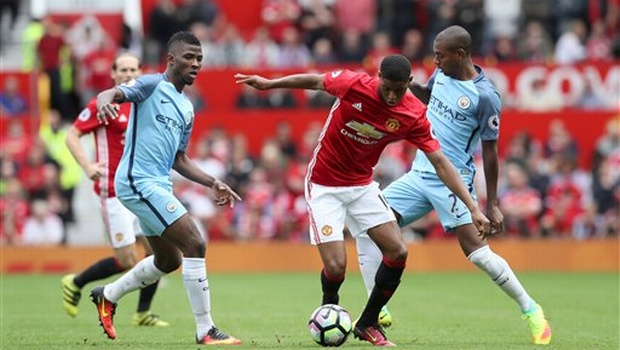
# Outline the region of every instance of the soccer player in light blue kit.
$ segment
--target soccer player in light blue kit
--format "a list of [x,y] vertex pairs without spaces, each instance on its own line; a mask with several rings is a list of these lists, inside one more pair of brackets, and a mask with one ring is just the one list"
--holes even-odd
[[196,323],[196,343],[210,345],[238,345],[241,341],[220,331],[211,318],[210,293],[205,264],[206,243],[184,206],[173,194],[170,173],[172,168],[182,176],[213,189],[216,205],[233,205],[240,197],[225,184],[200,170],[186,155],[189,139],[194,123],[194,109],[183,88],[193,83],[201,67],[202,51],[200,43],[194,35],[188,32],[178,32],[169,39],[166,71],[161,74],[146,75],[101,93],[97,99],[98,118],[107,125],[107,119],[118,117],[118,103],[129,101],[133,103],[122,156],[115,178],[116,193],[119,200],[140,219],[140,225],[155,254],[144,259],[124,275],[110,284],[94,288],[90,295],[97,308],[101,325],[110,339],[116,339],[113,318],[117,301],[127,293],[148,286],[167,274],[174,271],[182,264],[182,276]]
[[[475,199],[473,183],[475,172],[473,151],[482,139],[482,154],[488,201],[486,210],[493,227],[493,235],[503,231],[503,216],[498,207],[497,192],[498,165],[497,141],[499,134],[500,104],[499,95],[480,67],[474,65],[470,56],[471,40],[470,34],[461,26],[451,26],[439,33],[434,42],[434,52],[437,68],[425,86],[414,83],[409,87],[419,99],[428,105],[427,114],[434,136],[438,139],[445,154],[455,166]],[[548,344],[551,339],[551,329],[542,309],[527,293],[506,261],[491,250],[485,237],[481,235],[473,224],[470,213],[464,205],[445,185],[437,176],[433,167],[423,152],[418,151],[412,165],[412,169],[384,189],[383,193],[396,215],[400,226],[404,227],[435,209],[445,230],[456,234],[463,252],[471,262],[488,274],[495,284],[499,287],[519,305],[528,324],[535,344]],[[374,273],[381,259],[378,249],[365,234],[356,239],[360,268],[367,288],[374,286]]]

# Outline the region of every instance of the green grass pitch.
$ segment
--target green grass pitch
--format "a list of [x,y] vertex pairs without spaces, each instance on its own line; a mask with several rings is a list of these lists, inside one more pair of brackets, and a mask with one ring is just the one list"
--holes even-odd
[[[165,278],[155,298],[153,311],[172,324],[166,328],[136,328],[131,325],[131,318],[137,302],[137,292],[126,296],[119,304],[115,320],[118,337],[115,341],[108,340],[98,325],[95,308],[87,297],[92,285],[85,286],[78,317],[72,318],[65,314],[60,302],[60,275],[1,275],[0,290],[0,349],[146,349],[197,349],[202,347],[194,343],[194,323],[180,275],[176,273]],[[541,348],[531,344],[528,330],[515,304],[497,288],[482,273],[407,273],[389,305],[395,323],[388,331],[388,337],[402,349],[496,350]],[[244,344],[238,348],[277,349],[320,349],[310,338],[306,327],[307,319],[320,300],[319,272],[288,274],[211,274],[212,310],[216,322],[221,329],[242,339]],[[617,273],[520,273],[519,277],[532,296],[542,304],[554,330],[552,344],[546,349],[619,349],[619,277]],[[341,292],[341,303],[356,319],[365,303],[365,291],[360,275],[350,272]],[[348,349],[371,349],[370,344],[351,338],[342,347]]]

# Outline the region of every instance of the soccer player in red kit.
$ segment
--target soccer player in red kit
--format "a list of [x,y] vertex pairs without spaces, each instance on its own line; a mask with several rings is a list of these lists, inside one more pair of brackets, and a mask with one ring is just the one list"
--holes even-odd
[[321,275],[323,296],[322,304],[339,304],[338,291],[344,280],[346,268],[346,252],[343,237],[345,223],[354,237],[367,229],[368,234],[381,250],[383,258],[375,277],[376,284],[353,331],[355,336],[376,346],[395,346],[386,337],[378,322],[379,313],[398,287],[406,263],[407,249],[394,215],[373,178],[373,169],[386,145],[406,139],[425,153],[436,169],[440,178],[467,206],[479,231],[483,234],[490,232],[490,223],[478,208],[453,166],[440,150],[439,144],[434,138],[425,115],[425,106],[407,90],[411,80],[411,64],[403,55],[389,55],[382,60],[378,76],[372,77],[364,73],[340,70],[325,74],[296,74],[274,79],[268,79],[255,75],[235,74],[238,84],[247,84],[259,90],[278,88],[299,88],[325,91],[337,97],[321,133],[306,175],[306,198],[310,220],[310,242],[317,246],[324,265]]
[[[135,243],[139,239],[149,256],[152,250],[143,235],[138,235],[140,229],[137,217],[122,205],[116,197],[114,182],[115,173],[123,152],[125,133],[130,113],[131,103],[120,104],[119,117],[106,124],[101,124],[97,118],[96,98],[93,98],[77,117],[67,135],[67,145],[72,154],[89,178],[94,181],[94,190],[100,198],[104,226],[110,243],[114,250],[114,256],[105,258],[96,262],[78,275],[70,274],[61,279],[63,307],[70,316],[75,317],[78,312],[77,306],[81,297],[81,290],[87,283],[103,279],[124,271],[134,266],[137,262]],[[150,308],[158,283],[157,282],[140,290],[139,304],[132,323],[137,326],[168,326],[166,322],[150,312]],[[117,85],[137,78],[140,74],[140,61],[132,55],[124,54],[115,58],[111,72],[111,77]],[[90,134],[94,135],[96,150],[96,161],[92,162],[81,145],[80,138]]]

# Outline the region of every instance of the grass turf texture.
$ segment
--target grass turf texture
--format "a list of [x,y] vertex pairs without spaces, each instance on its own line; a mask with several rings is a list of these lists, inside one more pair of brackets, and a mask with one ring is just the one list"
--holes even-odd
[[[70,318],[61,307],[60,276],[48,275],[2,275],[0,289],[0,349],[165,349],[169,350],[205,348],[194,343],[194,323],[180,275],[176,273],[164,278],[154,300],[153,311],[172,324],[166,328],[133,327],[130,321],[137,304],[137,293],[132,293],[120,301],[115,320],[118,337],[114,342],[103,336],[96,317],[96,311],[88,296],[93,284],[84,288],[77,318]],[[533,349],[528,329],[516,305],[480,273],[409,273],[404,276],[400,287],[389,305],[396,324],[388,330],[388,337],[402,349],[481,349]],[[306,326],[308,317],[320,301],[319,272],[312,274],[211,274],[212,310],[217,325],[223,330],[243,340],[244,344],[238,348],[276,349],[321,349],[310,338]],[[617,273],[521,273],[519,277],[528,290],[543,306],[553,328],[553,341],[547,349],[619,349],[619,282]],[[341,290],[341,303],[356,319],[364,305],[366,296],[361,277],[351,272]],[[341,347],[348,349],[371,349],[370,344],[351,338]]]

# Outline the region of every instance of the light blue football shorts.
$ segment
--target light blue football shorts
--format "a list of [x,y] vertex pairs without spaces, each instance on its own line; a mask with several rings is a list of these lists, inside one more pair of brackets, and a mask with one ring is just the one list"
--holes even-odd
[[117,196],[121,203],[137,216],[139,219],[141,227],[145,236],[160,236],[164,230],[181,217],[187,213],[187,210],[173,194],[171,186],[164,186],[159,183],[153,183],[143,184],[135,183],[130,187],[120,188],[117,185]]
[[[398,223],[400,227],[404,227],[419,219],[435,208],[443,227],[448,232],[461,225],[472,223],[471,214],[463,202],[454,195],[435,173],[421,172],[413,170],[408,172],[385,188],[383,194],[389,204],[401,217]],[[473,186],[473,176],[463,177],[463,181],[474,199],[477,200]]]

